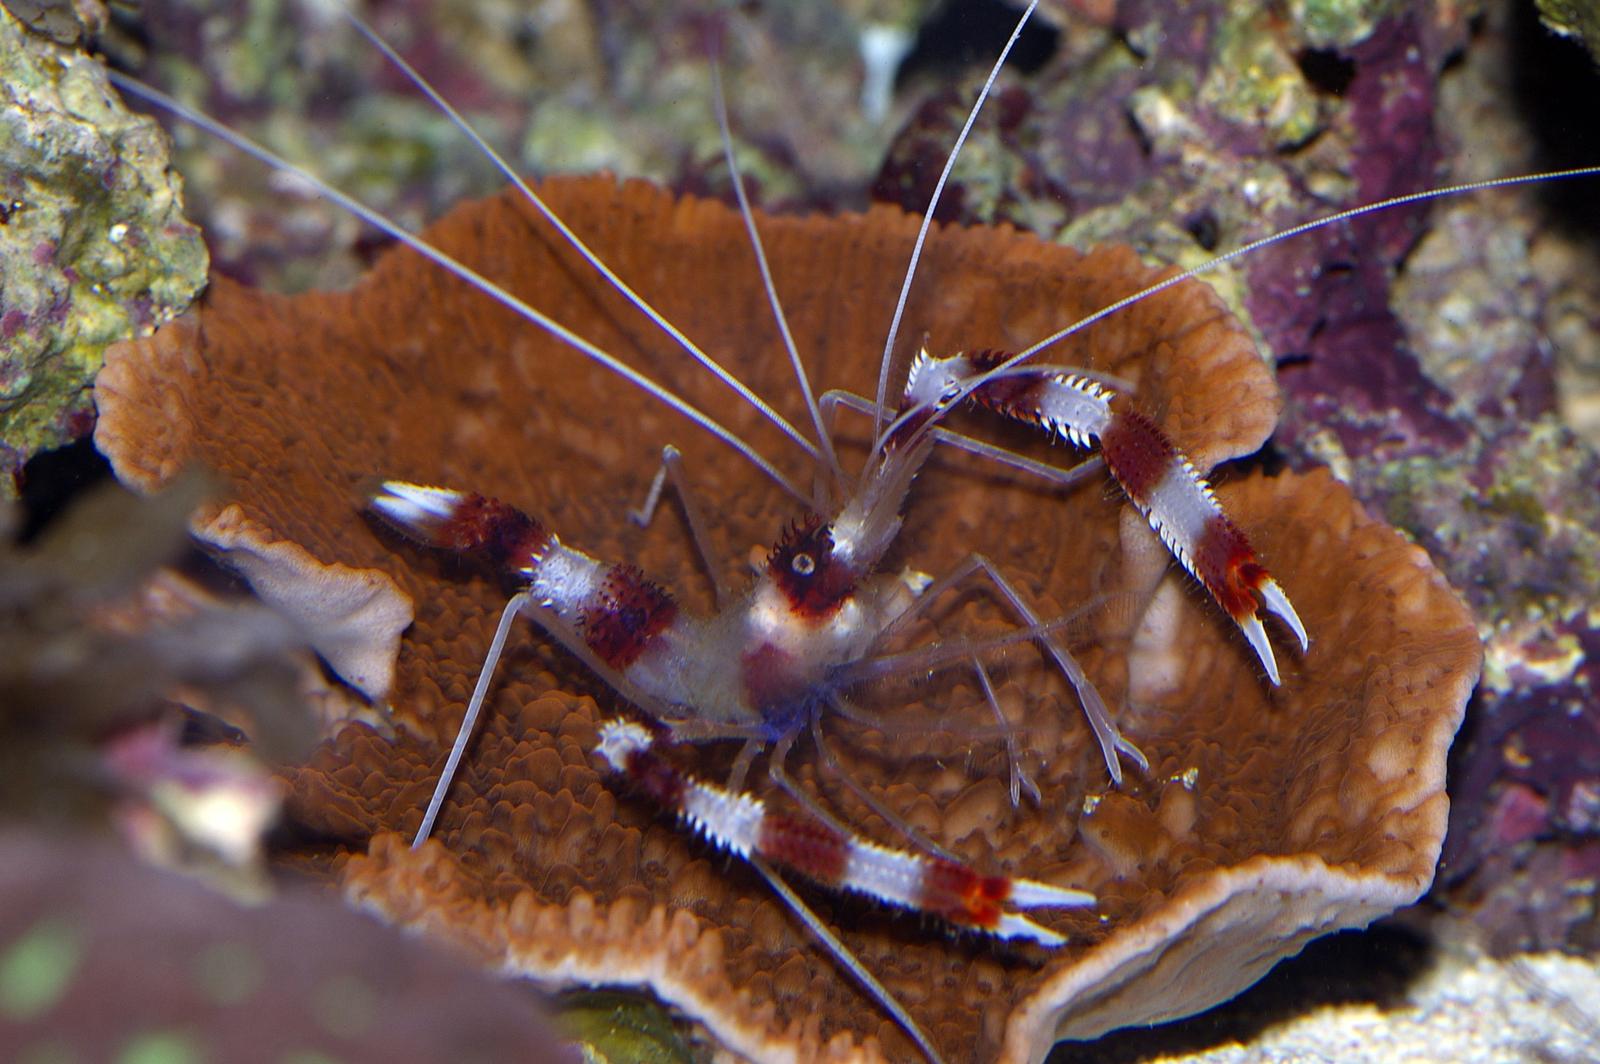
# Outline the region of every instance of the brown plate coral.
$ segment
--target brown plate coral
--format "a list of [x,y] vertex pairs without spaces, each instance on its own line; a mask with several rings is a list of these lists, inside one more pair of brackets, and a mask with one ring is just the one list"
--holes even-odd
[[[728,1047],[760,1058],[906,1057],[910,1044],[817,947],[750,870],[709,850],[598,772],[589,758],[597,720],[628,710],[606,686],[530,631],[505,658],[485,720],[429,847],[406,850],[505,595],[485,573],[399,542],[362,515],[363,492],[377,475],[456,485],[512,499],[594,555],[637,563],[701,609],[711,597],[680,522],[665,513],[645,530],[628,523],[666,442],[681,447],[728,559],[773,540],[797,507],[739,457],[533,328],[408,254],[389,254],[352,293],[279,298],[218,282],[198,315],[113,351],[98,384],[99,442],[124,480],[151,488],[193,463],[226,477],[233,502],[196,516],[196,534],[235,557],[274,603],[307,618],[312,637],[346,678],[392,706],[393,734],[350,723],[289,775],[293,816],[319,844],[300,856],[327,867],[361,905],[466,945],[492,966],[548,984],[643,984],[704,1022]],[[1046,915],[1073,943],[1052,953],[1011,950],[816,891],[806,898],[954,1059],[1039,1059],[1054,1041],[1189,1013],[1229,997],[1317,933],[1361,924],[1418,896],[1430,880],[1445,824],[1444,755],[1477,672],[1479,648],[1469,617],[1421,552],[1364,513],[1329,475],[1240,478],[1220,493],[1293,599],[1314,640],[1306,656],[1283,652],[1284,686],[1272,689],[1228,621],[1168,565],[1153,537],[1099,479],[1063,493],[956,456],[938,457],[919,479],[892,563],[938,573],[979,549],[1015,578],[1045,616],[1104,599],[1138,606],[1097,612],[1075,634],[1086,666],[1153,767],[1113,794],[1070,694],[1030,650],[1000,654],[1001,700],[1018,724],[1043,800],[1010,808],[1000,744],[922,733],[916,724],[980,704],[980,688],[959,670],[862,692],[909,722],[904,734],[841,729],[837,744],[850,771],[899,814],[980,865],[1096,890],[1097,911]],[[551,204],[662,311],[794,420],[803,420],[738,217],[725,207],[600,178],[547,183]],[[1048,357],[1131,379],[1140,402],[1203,467],[1256,450],[1274,427],[1279,403],[1270,373],[1210,291],[1191,282],[1088,329]],[[935,232],[906,319],[936,349],[1017,348],[1147,283],[1153,275],[1125,248],[1079,253],[996,228]],[[714,412],[791,472],[804,459],[688,362],[508,195],[463,206],[430,230],[430,239],[605,348]],[[887,208],[860,216],[760,219],[799,344],[819,385],[867,391],[916,220]],[[808,754],[796,754],[790,768],[854,824],[896,840]],[[957,598],[935,619],[942,634],[994,632],[1006,622],[983,594]],[[719,779],[733,750],[692,750],[698,772]],[[416,612],[389,682],[385,664],[410,600]],[[841,421],[847,463],[865,428]],[[1008,446],[1035,447],[1024,432],[990,431]]]

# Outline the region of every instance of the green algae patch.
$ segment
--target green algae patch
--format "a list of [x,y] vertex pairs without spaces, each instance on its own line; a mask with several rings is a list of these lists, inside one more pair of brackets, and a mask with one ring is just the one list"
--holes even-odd
[[1288,13],[1309,45],[1319,49],[1333,49],[1348,48],[1368,38],[1380,22],[1402,12],[1405,6],[1397,0],[1289,0]]
[[48,919],[35,924],[15,940],[0,948],[0,1019],[17,1023],[32,1019],[48,1011],[65,993],[82,958],[83,948],[80,934],[65,921]]
[[200,1064],[207,1058],[193,1038],[179,1030],[156,1030],[133,1035],[115,1058],[116,1064]]
[[1218,53],[1200,93],[1203,102],[1241,127],[1258,129],[1274,148],[1287,149],[1306,142],[1322,127],[1316,97],[1282,37],[1271,31],[1271,15],[1266,9],[1239,5],[1228,8],[1228,15],[1221,23],[1215,45]]
[[694,1058],[665,1011],[643,994],[612,991],[575,992],[561,998],[553,1017],[558,1025],[581,1049],[584,1060],[593,1064],[686,1064]]
[[147,333],[185,309],[204,285],[209,261],[199,231],[182,217],[181,180],[169,170],[166,137],[152,119],[129,113],[107,83],[104,69],[88,56],[25,30],[9,13],[0,8],[0,293],[0,467],[14,476],[0,478],[0,497],[15,496],[14,475],[30,455],[82,436],[93,420],[88,389],[108,343]]

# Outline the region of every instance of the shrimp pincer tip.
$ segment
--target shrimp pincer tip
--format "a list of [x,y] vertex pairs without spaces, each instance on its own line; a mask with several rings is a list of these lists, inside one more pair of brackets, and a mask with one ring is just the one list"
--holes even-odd
[[[1309,648],[1309,638],[1304,625],[1281,587],[1265,574],[1254,589],[1264,609],[1279,618],[1293,631],[1299,642],[1302,652]],[[1253,607],[1247,615],[1235,617],[1236,622],[1254,650],[1272,684],[1276,686],[1281,684],[1280,673],[1264,625]]]
[[1067,943],[1066,937],[1040,925],[1026,917],[1013,914],[1006,914],[1001,916],[991,931],[996,937],[1009,940],[1027,940],[1049,948],[1061,947]]
[[649,749],[652,744],[652,738],[648,730],[634,722],[619,719],[605,722],[600,727],[600,737],[596,750],[616,772],[624,772],[629,758],[633,755]]
[[1274,686],[1281,685],[1280,673],[1264,627],[1260,618],[1252,611],[1249,615],[1237,620],[1237,624],[1256,653],[1269,679]]
[[1309,637],[1303,624],[1283,590],[1274,580],[1267,578],[1258,589],[1258,593],[1265,608],[1285,622],[1298,638],[1302,651],[1308,650],[1309,644]]
[[464,497],[463,493],[453,490],[426,486],[398,480],[384,480],[369,498],[369,505],[377,512],[403,524],[414,524],[426,521],[448,518]]
[[1060,887],[1043,882],[1027,879],[1012,879],[1010,892],[1006,899],[1009,904],[1020,909],[1082,907],[1093,906],[1097,899],[1093,893],[1077,889]]
[[379,493],[384,496],[391,496],[434,506],[452,504],[463,497],[463,493],[455,490],[426,485],[395,479],[386,479],[379,484]]

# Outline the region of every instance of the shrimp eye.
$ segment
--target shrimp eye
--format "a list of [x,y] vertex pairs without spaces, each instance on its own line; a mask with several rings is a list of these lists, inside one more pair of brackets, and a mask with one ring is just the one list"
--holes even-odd
[[789,527],[769,557],[768,572],[797,614],[814,619],[830,616],[848,600],[855,590],[856,576],[845,562],[835,556],[831,527],[820,518],[813,515]]

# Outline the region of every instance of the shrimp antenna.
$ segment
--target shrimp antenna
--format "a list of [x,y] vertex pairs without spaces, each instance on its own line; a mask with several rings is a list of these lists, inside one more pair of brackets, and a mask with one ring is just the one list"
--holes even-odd
[[710,63],[714,104],[726,163],[751,245],[755,255],[769,303],[818,437],[823,456],[836,484],[842,485],[845,479],[829,434],[823,423],[822,415],[781,304],[772,276],[769,264],[735,157],[722,80],[720,64],[714,56]]
[[931,1064],[942,1064],[942,1059],[928,1036],[889,990],[876,978],[788,884],[761,856],[751,853],[747,859],[789,909],[825,947],[834,959],[896,1022]]
[[[435,87],[366,22],[348,6],[340,2],[339,8],[344,17],[424,94],[492,163],[504,177],[517,187],[526,199],[575,251],[617,291],[704,368],[736,393],[814,459],[819,457],[817,447],[780,414],[733,374],[698,346],[615,273],[543,200],[532,188]],[[831,449],[824,438],[824,449],[830,462],[836,466]],[[811,407],[820,434],[822,430],[812,402]],[[784,336],[788,341],[788,330],[784,325]],[[802,387],[807,384],[801,373]]]
[[1231,261],[1276,243],[1350,219],[1404,205],[1495,189],[1581,177],[1600,176],[1600,164],[1559,170],[1539,172],[1463,183],[1403,195],[1347,209],[1302,223],[1248,243],[1148,286],[1098,310],[1041,340],[991,369],[964,382],[959,392],[947,401],[953,406],[990,380],[1005,373],[1054,344],[1121,310],[1185,281],[1210,272]]
[[811,496],[796,486],[749,443],[675,393],[632,368],[392,220],[302,168],[210,117],[143,83],[114,71],[108,71],[109,80],[121,91],[160,108],[222,140],[247,155],[279,171],[295,177],[338,206],[416,252],[564,342],[725,443],[800,502],[810,504]]
[[882,445],[884,437],[880,432],[884,420],[888,378],[894,347],[922,250],[936,210],[957,158],[1009,55],[1038,4],[1038,0],[1030,0],[992,67],[949,153],[923,217],[913,248],[892,318],[881,360],[875,396],[875,407],[873,419],[874,446],[868,460],[870,467]]

